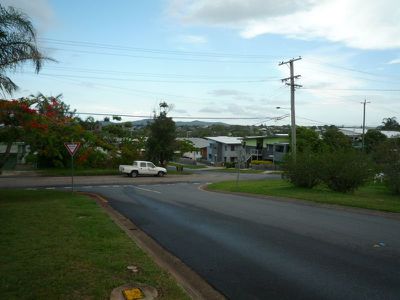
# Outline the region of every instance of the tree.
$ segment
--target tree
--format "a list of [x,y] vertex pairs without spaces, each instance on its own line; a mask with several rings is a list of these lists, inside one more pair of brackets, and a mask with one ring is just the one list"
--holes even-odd
[[9,156],[9,150],[14,142],[21,141],[30,146],[31,153],[35,153],[35,159],[39,166],[44,167],[61,167],[69,163],[69,156],[64,147],[64,142],[72,141],[83,142],[87,145],[93,142],[94,138],[91,132],[85,130],[80,124],[78,119],[74,117],[74,113],[70,111],[69,106],[61,101],[61,95],[54,97],[48,97],[41,94],[37,95],[10,101],[6,100],[0,100],[0,124],[5,124],[0,129],[0,133],[1,141],[6,141],[6,152],[0,163],[0,168]]
[[365,149],[367,153],[370,153],[374,151],[377,147],[379,145],[387,139],[387,137],[379,131],[377,130],[372,129],[368,130],[364,137],[365,145]]
[[34,64],[35,70],[38,74],[44,61],[51,59],[46,57],[41,53],[39,51],[36,44],[36,34],[32,24],[27,16],[19,11],[11,7],[6,8],[0,5],[0,90],[5,94],[11,95],[19,87],[5,74],[8,70],[12,71],[25,62],[30,61]]
[[11,148],[14,142],[24,141],[26,136],[26,132],[25,128],[30,125],[31,125],[36,116],[36,111],[30,108],[34,102],[29,99],[22,99],[18,100],[14,100],[10,101],[6,100],[0,100],[0,124],[3,126],[0,126],[0,141],[6,145],[5,153],[1,156],[0,161],[0,172],[6,162],[9,158],[11,154]]
[[336,127],[333,126],[325,130],[322,135],[323,139],[324,147],[328,150],[333,151],[345,149],[349,149],[352,147],[350,139],[336,128]]
[[389,118],[384,118],[382,122],[383,126],[380,126],[380,129],[385,130],[400,130],[400,124],[397,122],[396,117],[387,117]]
[[146,155],[148,159],[156,163],[159,162],[163,167],[167,161],[172,159],[174,154],[175,147],[176,133],[176,129],[175,122],[169,117],[167,115],[169,108],[168,104],[163,101],[160,105],[160,111],[158,116],[154,114],[154,120],[148,127],[148,138],[146,142]]
[[[297,149],[298,152],[303,152],[307,150],[309,150],[313,152],[319,152],[321,149],[322,145],[322,141],[319,136],[319,135],[315,130],[304,127],[300,126],[296,127]],[[289,137],[291,137],[291,133],[289,133]]]

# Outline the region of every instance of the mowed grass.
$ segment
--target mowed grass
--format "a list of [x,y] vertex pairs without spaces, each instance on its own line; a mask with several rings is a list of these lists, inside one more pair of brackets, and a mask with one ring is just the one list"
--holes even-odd
[[173,162],[169,162],[168,165],[169,166],[175,167],[177,166],[181,166],[186,169],[199,169],[206,168],[206,166],[204,165],[199,165],[183,164]]
[[[151,285],[158,289],[161,299],[188,299],[185,293],[167,273],[159,269],[145,253],[139,249],[93,200],[83,195],[54,191],[38,191],[0,190],[0,299],[109,299],[112,289],[126,283],[139,282]],[[126,268],[130,265],[138,266],[139,271],[136,275]]]
[[[116,175],[120,174],[118,168],[114,168],[116,169],[75,169],[74,172],[74,176],[93,176],[112,175]],[[54,168],[50,169],[42,169],[37,171],[38,174],[44,176],[71,176],[71,169],[69,168],[63,168],[61,169]]]
[[208,189],[232,192],[238,192],[254,194],[306,200],[321,203],[348,206],[390,212],[400,212],[400,196],[392,194],[383,184],[370,184],[359,189],[353,193],[342,193],[334,192],[322,186],[311,189],[296,187],[284,180],[259,180],[255,181],[240,181],[238,187],[234,181],[214,183],[208,186]]
[[[223,168],[221,169],[210,169],[206,171],[210,171],[217,172],[228,173],[238,173],[238,169],[236,168]],[[262,170],[246,169],[242,169],[241,168],[240,173],[247,174],[259,174],[264,172],[266,170]]]

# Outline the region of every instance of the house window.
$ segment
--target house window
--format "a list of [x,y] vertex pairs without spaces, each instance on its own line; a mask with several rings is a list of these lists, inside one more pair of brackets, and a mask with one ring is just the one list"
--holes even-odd
[[236,157],[230,157],[230,162],[235,162]]
[[235,145],[231,145],[231,151],[235,151]]
[[225,144],[225,151],[227,151],[227,146]]
[[275,151],[278,152],[282,152],[283,154],[284,150],[284,145],[275,145]]
[[224,162],[226,162],[227,161],[227,157],[224,157]]

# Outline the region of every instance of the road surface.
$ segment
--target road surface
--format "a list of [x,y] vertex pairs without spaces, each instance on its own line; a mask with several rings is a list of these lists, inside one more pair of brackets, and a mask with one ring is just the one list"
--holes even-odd
[[108,199],[111,206],[129,218],[164,247],[183,261],[223,294],[232,299],[400,299],[400,223],[399,219],[294,202],[207,192],[199,189],[200,182],[193,181],[184,183],[120,185],[98,186],[81,186],[79,190],[99,193]]

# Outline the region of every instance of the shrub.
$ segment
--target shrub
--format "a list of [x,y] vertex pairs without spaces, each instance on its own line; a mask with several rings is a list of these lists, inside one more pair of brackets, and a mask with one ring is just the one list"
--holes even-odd
[[272,161],[256,160],[252,160],[251,163],[253,165],[272,165],[273,163]]
[[321,159],[319,154],[308,151],[298,153],[295,160],[292,155],[287,156],[282,166],[283,170],[283,177],[296,186],[302,187],[311,188],[317,185],[320,181],[320,161]]
[[224,165],[226,168],[235,168],[235,163],[233,162],[225,162]]
[[400,138],[395,139],[390,139],[384,142],[378,146],[376,151],[374,154],[374,158],[378,165],[379,171],[384,172],[384,181],[387,186],[396,194],[400,194]]
[[352,149],[347,150],[341,150],[323,153],[322,155],[320,175],[321,180],[332,190],[340,192],[352,192],[365,183],[371,178],[372,172],[372,165],[368,157],[364,154]]

